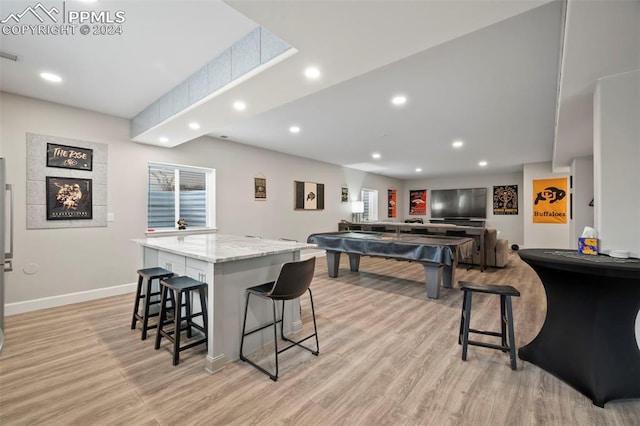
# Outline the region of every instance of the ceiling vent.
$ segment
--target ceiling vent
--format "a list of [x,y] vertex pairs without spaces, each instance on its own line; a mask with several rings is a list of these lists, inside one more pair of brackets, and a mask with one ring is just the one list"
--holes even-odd
[[11,54],[6,52],[0,51],[0,58],[7,59],[15,62],[16,60],[17,62],[17,55]]

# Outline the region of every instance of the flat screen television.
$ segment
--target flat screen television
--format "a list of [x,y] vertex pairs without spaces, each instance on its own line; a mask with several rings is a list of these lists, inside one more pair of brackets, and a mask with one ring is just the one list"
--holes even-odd
[[486,214],[487,188],[466,188],[464,189],[456,189],[434,190],[430,190],[430,209],[432,218],[460,219],[479,218],[486,218]]

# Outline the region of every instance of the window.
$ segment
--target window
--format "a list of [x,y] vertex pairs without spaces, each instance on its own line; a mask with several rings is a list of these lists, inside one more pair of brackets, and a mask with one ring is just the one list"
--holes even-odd
[[148,227],[156,229],[169,228],[178,228],[177,221],[181,218],[185,220],[187,227],[215,227],[214,218],[215,184],[215,170],[211,169],[169,164],[155,163],[149,163],[148,176]]
[[378,191],[369,189],[362,189],[361,194],[361,198],[364,203],[364,208],[363,219],[366,221],[373,221],[378,220]]

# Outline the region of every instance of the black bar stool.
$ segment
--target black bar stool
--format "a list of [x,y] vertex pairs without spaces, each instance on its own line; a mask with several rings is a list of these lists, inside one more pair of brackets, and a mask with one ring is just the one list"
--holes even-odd
[[[478,346],[500,350],[504,352],[510,351],[511,369],[516,371],[516,355],[511,296],[520,297],[519,291],[511,286],[483,284],[479,284],[460,281],[460,287],[464,294],[460,325],[459,342],[463,346],[462,351],[462,360],[466,361],[468,345]],[[499,295],[500,299],[501,321],[501,332],[485,331],[470,328],[472,296],[474,292]],[[498,337],[502,338],[500,345],[469,340],[469,333],[473,333]]]
[[[207,320],[208,318],[206,301],[206,292],[207,284],[186,276],[161,279],[161,302],[160,317],[158,325],[158,331],[156,335],[155,346],[156,350],[160,348],[162,336],[166,338],[173,343],[173,365],[179,365],[179,353],[182,351],[204,343],[206,345],[208,339]],[[181,332],[186,330],[188,338],[192,338],[192,327],[204,334],[204,338],[189,343],[180,347],[180,336]],[[191,300],[190,296],[192,291],[198,291],[201,307],[201,311],[197,313],[192,312]],[[174,313],[173,319],[167,320],[167,299],[172,298],[177,308]],[[202,317],[203,326],[193,322],[193,318]],[[164,326],[173,323],[173,328],[165,331]],[[182,305],[185,309],[185,315],[182,314]],[[182,326],[183,321],[186,321],[186,327]]]
[[[152,281],[156,279],[160,280],[174,276],[173,272],[163,268],[157,267],[151,268],[141,269],[137,271],[138,275],[138,282],[136,295],[131,324],[131,329],[135,330],[137,321],[141,321],[142,325],[142,329],[141,340],[146,340],[147,336],[147,331],[157,327],[157,324],[149,325],[149,317],[159,316],[159,312],[149,314],[150,305],[155,305],[160,303],[160,284],[157,291],[152,291]],[[140,300],[145,300],[140,313]],[[146,287],[143,294],[143,281],[146,280]],[[153,296],[158,296],[157,300],[151,300]]]
[[[312,294],[310,287],[313,278],[315,267],[315,256],[303,261],[292,261],[283,264],[276,280],[246,289],[245,309],[240,346],[240,359],[248,363],[263,373],[269,376],[273,381],[277,381],[279,373],[278,353],[279,354],[295,346],[308,351],[317,357],[319,353],[319,347],[316,320]],[[313,333],[299,340],[294,340],[284,335],[284,301],[298,298],[308,291],[309,295],[314,329]],[[245,356],[243,350],[245,337],[272,326],[273,326],[275,365],[275,372],[271,373]],[[264,299],[271,300],[273,316],[273,321],[247,332],[246,328],[249,299],[252,294]],[[279,351],[277,342],[278,338],[277,323],[280,323],[280,338],[290,344]],[[315,338],[316,349],[314,349],[301,344],[310,338]],[[282,301],[282,311],[281,318],[277,320],[276,309],[276,301]]]

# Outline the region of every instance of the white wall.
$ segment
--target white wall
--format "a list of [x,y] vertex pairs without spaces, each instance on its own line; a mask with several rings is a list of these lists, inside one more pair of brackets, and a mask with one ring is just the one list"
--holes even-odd
[[[54,306],[69,300],[59,296],[74,294],[75,301],[90,299],[92,295],[109,295],[104,290],[122,286],[122,291],[131,291],[130,285],[137,277],[135,271],[141,267],[141,253],[139,247],[128,240],[143,237],[146,229],[147,178],[147,161],[156,161],[215,168],[217,183],[217,223],[219,232],[242,235],[249,234],[272,238],[282,237],[303,240],[311,233],[337,230],[339,220],[351,218],[350,203],[340,203],[341,186],[348,184],[352,193],[359,193],[361,185],[381,191],[400,186],[400,181],[336,166],[206,137],[169,149],[135,143],[130,141],[128,120],[0,92],[0,154],[7,159],[7,179],[15,188],[15,250],[14,271],[6,274],[6,290],[7,314],[24,310],[22,302],[45,298],[41,306]],[[108,209],[116,219],[103,228],[26,230],[26,132],[105,143],[109,146]],[[325,184],[325,211],[294,211],[293,180],[311,181]],[[267,177],[267,201],[254,201],[253,179],[259,172]]]
[[571,248],[577,249],[578,243],[578,239],[586,226],[594,228],[594,207],[588,205],[594,199],[594,164],[592,156],[584,157],[574,158],[571,167],[571,174],[573,178],[573,186],[572,190],[573,198],[573,218],[571,222],[570,233],[570,238]]
[[524,183],[523,194],[524,203],[523,207],[524,229],[524,241],[523,246],[526,248],[551,248],[566,249],[571,248],[570,235],[570,222],[568,219],[566,224],[550,223],[533,223],[533,179],[541,179],[560,178],[565,177],[569,179],[567,174],[552,173],[552,167],[550,162],[544,163],[533,163],[524,165],[523,179]]
[[[514,243],[521,245],[523,241],[523,182],[522,173],[505,173],[503,174],[492,174],[468,176],[454,176],[405,181],[403,192],[404,202],[400,202],[399,214],[405,218],[418,217],[408,215],[409,209],[408,201],[409,191],[417,189],[427,189],[427,205],[430,201],[430,190],[439,189],[478,188],[487,187],[487,213],[486,226],[495,228],[500,232],[499,237],[508,240],[510,245]],[[493,203],[493,186],[507,185],[518,185],[518,199],[519,211],[518,215],[493,215],[492,203]],[[430,211],[428,207],[427,214],[423,219],[427,220],[430,216]]]
[[640,257],[640,70],[604,78],[599,80],[594,99],[594,152],[595,174],[595,224],[600,236],[601,250],[606,253],[610,250],[622,250],[629,251],[632,257]]

